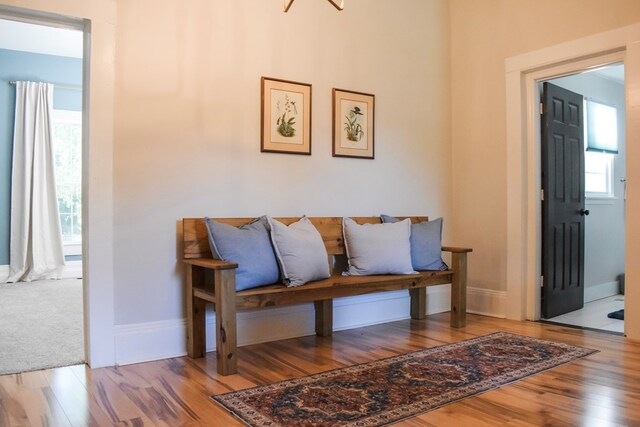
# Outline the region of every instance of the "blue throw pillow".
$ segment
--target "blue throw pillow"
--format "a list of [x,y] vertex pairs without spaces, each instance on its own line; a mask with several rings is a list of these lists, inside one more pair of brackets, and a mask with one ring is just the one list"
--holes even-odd
[[237,291],[273,284],[279,282],[279,271],[269,234],[265,224],[265,220],[261,218],[240,227],[236,227],[221,223],[209,218],[205,218],[212,253],[214,258],[238,263],[236,271],[236,287]]
[[[441,247],[443,219],[439,218],[431,221],[425,221],[411,225],[411,235],[410,239],[411,247],[411,256],[413,268],[418,271],[431,270],[447,270],[448,266],[444,262],[441,257]],[[386,215],[381,215],[382,223],[391,223],[398,222],[397,218]]]

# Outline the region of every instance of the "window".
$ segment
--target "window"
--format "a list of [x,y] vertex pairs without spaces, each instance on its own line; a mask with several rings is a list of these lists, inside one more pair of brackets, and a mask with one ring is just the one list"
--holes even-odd
[[81,232],[82,226],[81,204],[82,192],[82,114],[78,111],[54,110],[52,124],[53,130],[54,164],[56,179],[56,186],[65,255],[81,255],[82,234]]
[[584,104],[585,118],[585,195],[589,198],[613,198],[613,155],[617,153],[617,111],[615,107],[590,100],[585,100]]
[[612,181],[613,173],[613,157],[611,154],[592,152],[587,151],[585,154],[585,187],[586,197],[591,198],[614,198]]

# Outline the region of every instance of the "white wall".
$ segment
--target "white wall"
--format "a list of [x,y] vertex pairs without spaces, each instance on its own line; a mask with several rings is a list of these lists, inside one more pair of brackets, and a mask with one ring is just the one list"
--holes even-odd
[[[445,217],[445,236],[450,214],[450,89],[448,3],[443,0],[390,2],[386,0],[347,3],[344,12],[338,12],[326,2],[296,2],[286,15],[278,2],[242,0],[195,0],[191,2],[139,0],[118,4],[114,172],[115,224],[115,317],[121,337],[117,342],[126,347],[128,338],[151,328],[173,330],[185,315],[177,221],[184,217],[219,216],[294,215],[326,216],[396,214],[420,214]],[[312,156],[260,153],[260,80],[261,75],[313,84]],[[331,158],[331,91],[334,87],[371,93],[376,95],[375,160]],[[250,316],[240,326],[249,329],[262,326],[272,317],[268,312]],[[386,320],[393,309],[378,300],[369,323]],[[289,321],[285,335],[308,334],[304,326]],[[343,324],[355,326],[361,313],[355,310]],[[118,350],[123,362],[151,356],[126,356]],[[408,300],[403,292],[406,309],[404,317],[408,317]],[[391,306],[398,295],[388,294]],[[312,309],[306,308],[307,317],[312,320]],[[283,326],[274,322],[273,329]]]
[[585,218],[585,302],[617,294],[618,289],[617,276],[625,271],[625,212],[624,185],[619,179],[626,177],[626,165],[625,161],[626,145],[625,120],[626,122],[624,85],[592,73],[581,74],[550,80],[550,82],[594,100],[616,106],[617,112],[619,154],[614,155],[614,177],[613,182],[615,200],[586,198],[586,208],[590,210],[590,215]]

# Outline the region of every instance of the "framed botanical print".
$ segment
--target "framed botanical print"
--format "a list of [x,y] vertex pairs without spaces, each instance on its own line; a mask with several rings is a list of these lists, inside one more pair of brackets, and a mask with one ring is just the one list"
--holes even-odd
[[261,152],[270,152],[311,155],[311,84],[261,77]]
[[333,88],[333,157],[348,157],[374,159],[374,131],[375,109],[375,95]]

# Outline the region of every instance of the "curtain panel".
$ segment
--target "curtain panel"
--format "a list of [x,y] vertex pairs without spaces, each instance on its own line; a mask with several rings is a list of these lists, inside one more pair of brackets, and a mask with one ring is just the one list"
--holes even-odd
[[59,279],[65,264],[62,237],[55,182],[52,125],[51,121],[53,106],[53,84],[30,82],[16,82],[16,99],[12,169],[10,236],[10,262],[8,282]]

